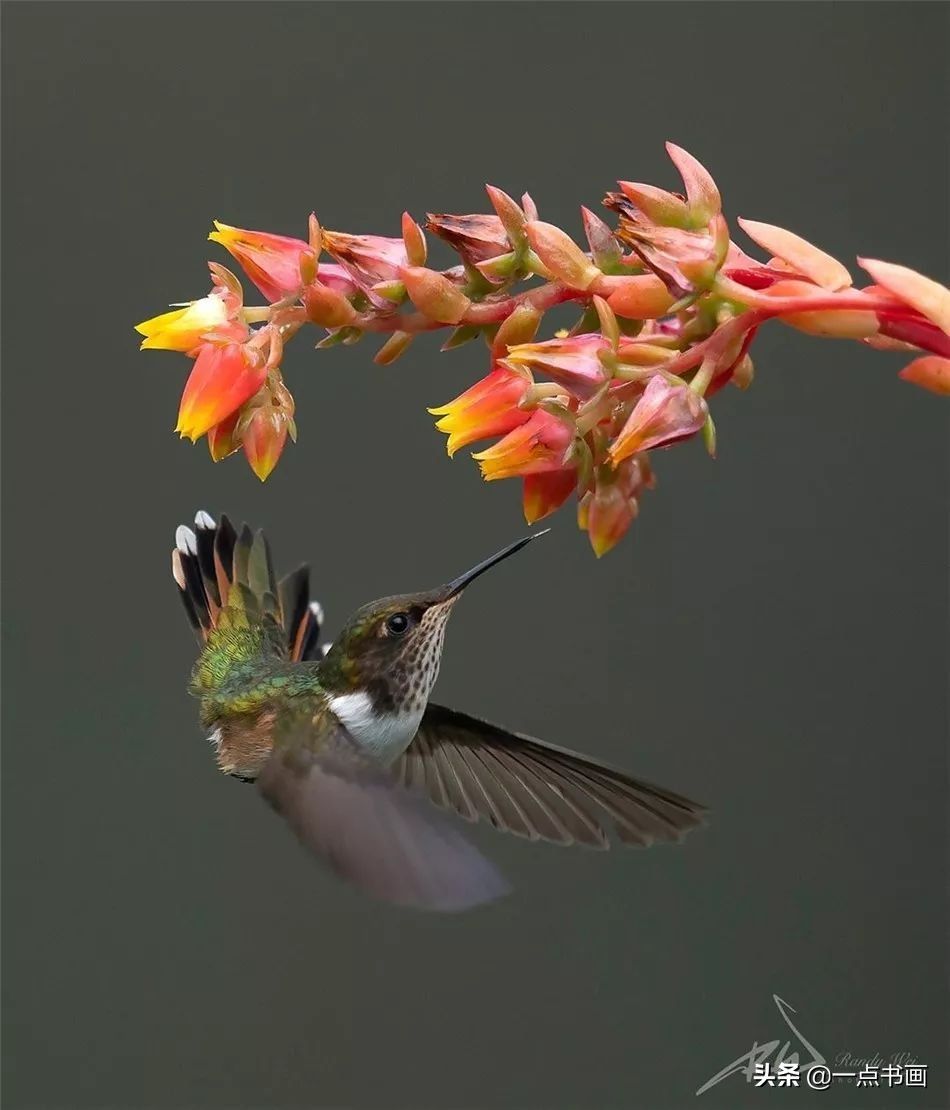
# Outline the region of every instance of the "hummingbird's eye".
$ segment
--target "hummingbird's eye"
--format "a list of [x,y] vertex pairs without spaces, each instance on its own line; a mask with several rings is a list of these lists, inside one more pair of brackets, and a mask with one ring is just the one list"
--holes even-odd
[[401,636],[408,630],[410,623],[409,615],[400,611],[389,616],[386,621],[386,630],[388,634],[395,636]]

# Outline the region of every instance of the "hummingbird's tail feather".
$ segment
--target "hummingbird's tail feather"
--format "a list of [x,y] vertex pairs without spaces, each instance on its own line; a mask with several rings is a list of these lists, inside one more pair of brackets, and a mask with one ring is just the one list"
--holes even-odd
[[265,799],[286,819],[302,843],[338,875],[377,898],[398,905],[445,912],[459,912],[493,900],[508,892],[509,886],[497,870],[451,823],[436,811],[423,808],[418,798],[369,766],[325,752],[318,756],[299,750],[274,753],[256,779]]
[[320,658],[319,636],[323,617],[321,606],[309,598],[309,569],[304,565],[277,582],[269,545],[262,531],[255,533],[245,524],[238,532],[224,514],[218,522],[202,510],[195,516],[194,529],[182,524],[176,531],[176,546],[172,553],[173,574],[187,615],[202,645],[207,645],[215,629],[243,629],[265,634],[267,652],[295,661]]

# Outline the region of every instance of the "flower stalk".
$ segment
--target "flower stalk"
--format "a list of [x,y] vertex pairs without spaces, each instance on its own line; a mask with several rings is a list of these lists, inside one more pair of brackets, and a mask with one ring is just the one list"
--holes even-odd
[[[214,462],[241,451],[261,481],[272,473],[288,441],[295,441],[294,402],[280,371],[285,346],[308,325],[325,331],[318,348],[354,343],[367,334],[384,340],[373,361],[385,366],[404,355],[417,336],[448,328],[445,351],[482,338],[488,349],[488,373],[451,402],[432,409],[450,456],[465,447],[494,440],[473,455],[486,481],[514,477],[522,481],[524,516],[534,523],[576,497],[579,521],[598,557],[613,547],[637,518],[643,493],[654,486],[653,453],[697,437],[714,457],[717,440],[709,401],[730,384],[745,391],[754,379],[750,347],[760,327],[773,319],[814,336],[844,339],[903,354],[902,380],[937,394],[950,395],[950,290],[931,278],[895,263],[858,258],[871,283],[858,288],[846,266],[796,233],[761,221],[739,219],[738,226],[767,257],[756,259],[734,243],[714,179],[696,158],[671,142],[666,149],[682,180],[682,193],[627,180],[603,199],[615,226],[586,207],[580,210],[586,243],[540,217],[534,201],[487,185],[490,213],[429,213],[422,222],[403,212],[396,237],[329,231],[311,214],[304,239],[216,224],[209,238],[231,253],[268,303],[246,307],[239,278],[216,262],[209,263],[212,288],[207,295],[138,324],[143,348],[175,351],[193,361],[179,409],[178,432],[194,440],[205,436]],[[539,339],[544,313],[565,303],[578,306],[575,327]],[[456,253],[455,265],[439,270],[430,261],[431,236]]]

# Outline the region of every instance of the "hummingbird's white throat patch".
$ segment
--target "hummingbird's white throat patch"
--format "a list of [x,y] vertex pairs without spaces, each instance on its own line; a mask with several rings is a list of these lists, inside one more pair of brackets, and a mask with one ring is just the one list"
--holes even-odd
[[392,697],[389,711],[378,710],[371,695],[364,690],[333,696],[328,699],[329,707],[358,744],[385,764],[391,762],[404,752],[416,734],[427,705],[429,695],[439,673],[446,621],[457,598],[430,606],[423,615],[418,628],[387,676]]
[[364,691],[330,697],[328,703],[331,710],[358,743],[384,763],[390,762],[402,754],[411,742],[419,726],[425,707],[393,713],[378,713],[374,710],[373,699]]

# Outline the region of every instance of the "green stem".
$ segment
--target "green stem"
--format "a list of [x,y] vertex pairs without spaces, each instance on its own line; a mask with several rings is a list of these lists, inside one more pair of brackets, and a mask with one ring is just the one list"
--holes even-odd
[[241,312],[244,321],[249,324],[260,323],[268,321],[272,311],[273,306],[260,306],[244,307]]

